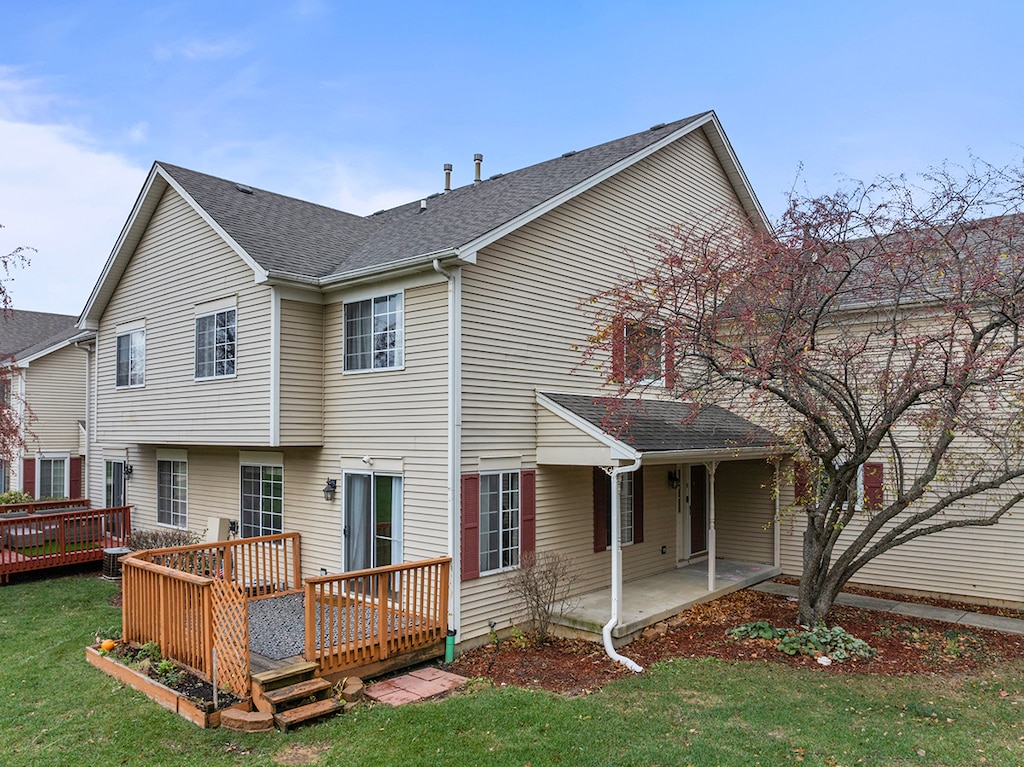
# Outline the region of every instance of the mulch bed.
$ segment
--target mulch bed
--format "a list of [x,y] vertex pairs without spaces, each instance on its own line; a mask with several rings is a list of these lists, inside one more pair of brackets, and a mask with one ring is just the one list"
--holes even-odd
[[[764,620],[783,628],[797,626],[797,604],[783,596],[745,590],[690,609],[667,622],[671,625],[665,636],[639,639],[619,651],[644,667],[669,658],[716,658],[732,661],[786,664],[827,673],[854,673],[888,675],[937,674],[974,671],[1000,661],[1024,658],[1024,636],[841,606],[833,607],[830,625],[839,626],[877,650],[871,659],[852,659],[822,667],[812,656],[788,656],[775,649],[776,640],[731,640],[725,631],[743,623]],[[466,676],[487,678],[499,685],[513,685],[571,695],[584,695],[632,673],[609,659],[600,644],[581,640],[554,639],[539,647],[520,639],[510,639],[466,653],[453,663],[449,670]]]

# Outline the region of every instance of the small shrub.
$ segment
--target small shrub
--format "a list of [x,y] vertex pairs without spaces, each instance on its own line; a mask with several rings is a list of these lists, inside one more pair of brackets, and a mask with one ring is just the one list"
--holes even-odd
[[161,651],[158,643],[153,640],[142,645],[138,653],[138,657],[156,662],[162,659]]
[[179,547],[193,545],[200,542],[201,534],[186,530],[169,529],[149,530],[132,529],[129,541],[129,547],[137,551],[142,550]]
[[521,600],[535,630],[538,642],[542,643],[547,640],[552,626],[570,606],[569,594],[575,575],[575,564],[571,558],[559,552],[539,551],[522,555],[519,568],[510,573],[507,580],[508,591]]
[[786,636],[786,631],[775,627],[767,621],[755,621],[757,622],[745,623],[730,629],[726,633],[728,637],[739,640],[748,639],[780,639]]
[[0,505],[28,503],[28,502],[32,501],[32,496],[24,491],[13,489],[0,494]]
[[869,658],[875,654],[875,650],[862,640],[852,636],[841,627],[837,626],[830,628],[823,625],[819,625],[811,629],[803,626],[803,631],[788,634],[778,645],[779,650],[789,655],[800,654],[814,656],[826,655],[834,661],[841,662],[852,657]]
[[155,664],[155,673],[158,680],[168,687],[174,688],[180,685],[183,677],[183,673],[180,667],[173,661],[169,659],[163,659]]

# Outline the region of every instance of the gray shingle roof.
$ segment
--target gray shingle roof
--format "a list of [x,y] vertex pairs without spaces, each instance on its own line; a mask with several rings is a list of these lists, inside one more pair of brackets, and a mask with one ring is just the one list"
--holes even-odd
[[78,332],[75,325],[78,316],[18,310],[12,310],[5,313],[0,313],[0,356],[24,357],[72,337]]
[[421,212],[419,200],[364,218],[252,187],[249,194],[233,182],[164,163],[158,163],[264,270],[313,278],[324,278],[384,266],[413,257],[460,248],[659,141],[672,132],[704,117],[704,113],[573,153],[429,198],[426,210]]
[[636,450],[643,453],[658,452],[725,450],[762,447],[768,449],[779,443],[772,433],[718,406],[708,405],[697,409],[694,405],[677,401],[627,399],[622,401],[612,397],[597,397],[585,395],[554,393],[543,393],[548,399]]

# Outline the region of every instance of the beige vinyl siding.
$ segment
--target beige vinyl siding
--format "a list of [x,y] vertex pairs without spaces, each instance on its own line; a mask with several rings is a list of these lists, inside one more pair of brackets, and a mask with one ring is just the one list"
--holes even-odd
[[323,323],[324,307],[318,304],[281,300],[280,336],[280,445],[321,445],[323,441]]
[[[463,268],[464,330],[463,471],[472,471],[477,455],[501,446],[506,452],[522,454],[524,469],[533,467],[538,434],[535,395],[536,390],[597,391],[603,385],[603,373],[583,361],[581,350],[592,330],[591,316],[579,303],[625,278],[633,269],[631,258],[644,262],[651,245],[650,232],[664,232],[674,224],[691,225],[739,210],[738,200],[702,130],[677,141],[479,252],[477,266]],[[558,501],[559,489],[545,486],[545,466],[538,473],[538,549],[566,543],[562,525],[579,537],[575,550],[593,548],[589,517],[578,511],[580,497],[591,497],[589,468],[573,481],[581,484]],[[496,611],[513,609],[501,578],[489,577],[464,583],[462,641],[486,631],[486,622]],[[648,508],[651,538],[625,555],[627,579],[674,564],[674,520],[661,535],[653,494]],[[598,585],[601,571],[607,585],[608,567],[587,564],[579,588]],[[587,558],[597,562],[608,557],[591,553]],[[660,555],[662,542],[672,554]]]
[[[266,446],[270,439],[270,290],[254,283],[253,272],[175,191],[166,190],[101,319],[97,346],[99,358],[98,389],[100,419],[95,428],[100,442],[142,443],[176,445],[194,444]],[[236,296],[237,320],[236,377],[194,381],[195,305]],[[146,331],[145,387],[116,390],[116,326],[144,320]]]
[[765,459],[719,463],[715,475],[716,535],[716,552],[718,557],[735,561],[772,564],[774,560],[774,533],[772,527],[775,505],[772,489],[774,482],[774,466]]
[[[341,459],[369,456],[377,460],[374,470],[381,471],[382,459],[403,460],[403,554],[406,562],[448,554],[447,521],[447,411],[447,284],[442,281],[404,289],[404,369],[343,373],[343,303],[330,303],[325,310],[325,370],[323,475],[318,478],[321,488],[327,475],[341,479]],[[331,522],[321,525],[323,539],[311,544],[310,556],[317,562],[339,562],[342,486],[340,482]],[[377,296],[394,292],[397,288],[382,288]]]
[[[874,560],[856,574],[853,583],[914,592],[926,592],[986,603],[1009,603],[1024,604],[1024,581],[1013,573],[1012,566],[1024,560],[1024,515],[1019,512],[1005,517],[995,526],[958,529],[921,537],[893,549]],[[800,510],[786,512],[781,528],[781,548],[783,571],[797,577],[802,569],[802,538],[806,518]],[[863,529],[863,523],[856,519],[840,537],[840,546]],[[963,513],[954,511],[948,515]]]
[[542,406],[537,406],[537,435],[538,463],[547,463],[569,465],[587,464],[594,465],[610,465],[610,448],[606,445]]
[[25,438],[25,453],[28,457],[37,452],[54,451],[79,455],[80,439],[80,422],[86,418],[86,377],[88,356],[84,349],[69,345],[32,361],[25,371],[25,392],[30,413]]
[[[542,466],[537,473],[537,551],[559,551],[572,559],[572,596],[610,587],[611,551],[594,552],[593,471],[591,467],[564,467]],[[623,572],[625,581],[635,580],[674,568],[676,560],[676,492],[667,483],[667,467],[645,467],[643,542],[623,546]],[[463,583],[463,629],[459,639],[464,640],[486,633],[489,620],[495,620],[501,629],[521,620],[518,605],[507,594],[506,575],[499,573]]]

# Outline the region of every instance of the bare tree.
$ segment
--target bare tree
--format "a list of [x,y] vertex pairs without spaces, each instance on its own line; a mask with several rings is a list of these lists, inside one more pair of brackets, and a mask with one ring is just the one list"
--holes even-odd
[[723,404],[771,430],[797,454],[795,512],[805,516],[799,611],[801,623],[824,621],[840,589],[872,559],[908,541],[942,531],[995,524],[1024,498],[1024,335],[1020,326],[1024,307],[1024,165],[998,168],[975,161],[969,168],[942,166],[912,183],[903,177],[887,177],[870,184],[850,182],[831,195],[813,198],[794,195],[775,232],[765,232],[738,220],[715,229],[680,227],[655,241],[654,265],[592,302],[600,308],[590,352],[624,360],[609,371],[622,396],[644,389],[666,363],[663,379],[674,395],[694,402]]
[[553,624],[559,620],[569,606],[571,585],[575,576],[574,560],[563,553],[552,551],[538,551],[522,554],[519,568],[511,571],[507,579],[507,590],[522,601],[522,605],[531,621],[539,643],[546,642]]

